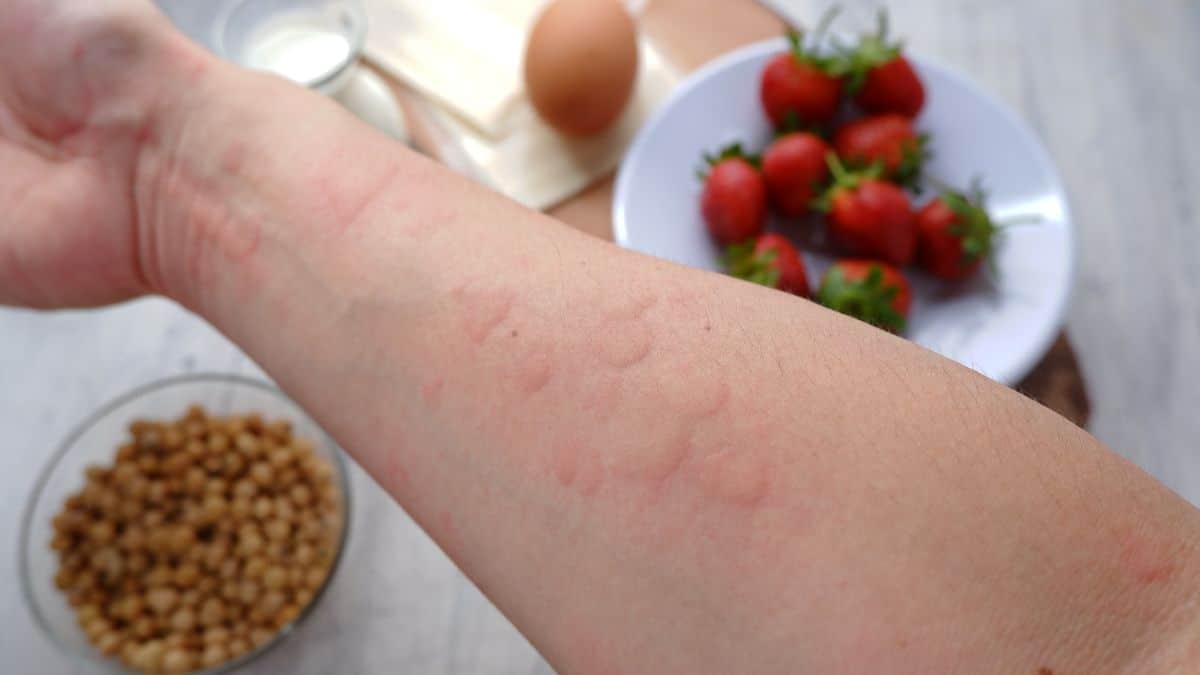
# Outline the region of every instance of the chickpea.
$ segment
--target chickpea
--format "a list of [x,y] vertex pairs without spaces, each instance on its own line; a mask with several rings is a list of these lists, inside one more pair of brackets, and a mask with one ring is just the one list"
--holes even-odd
[[219,585],[218,579],[207,575],[202,577],[196,582],[195,589],[198,593],[204,596],[210,595],[216,591]]
[[315,592],[315,591],[319,589],[324,581],[326,574],[326,570],[323,568],[315,567],[309,569],[305,574],[305,582],[307,587]]
[[288,604],[283,607],[276,616],[276,622],[278,626],[283,627],[295,621],[301,612],[301,608],[295,604]]
[[149,567],[149,560],[147,556],[139,551],[128,554],[126,561],[126,569],[131,574],[139,574],[144,571]]
[[207,444],[209,454],[215,456],[223,455],[230,448],[230,441],[229,437],[222,433],[214,433],[209,436]]
[[159,469],[159,461],[155,456],[148,454],[142,454],[137,461],[137,465],[141,473],[145,475],[156,475]]
[[165,483],[160,480],[152,480],[149,484],[148,494],[146,498],[150,501],[156,503],[161,503],[166,500],[167,492]]
[[256,556],[252,557],[247,560],[243,569],[243,576],[248,579],[255,580],[260,579],[266,571],[268,564],[265,558]]
[[91,526],[89,533],[92,540],[102,544],[106,544],[112,541],[115,536],[115,529],[114,525],[111,521],[103,520],[95,523]]
[[240,599],[240,586],[235,580],[231,579],[226,581],[220,586],[219,593],[219,597],[223,600],[229,603],[237,603]]
[[255,517],[261,521],[265,521],[272,516],[274,509],[274,504],[271,498],[264,496],[260,496],[253,501],[253,513]]
[[228,559],[224,560],[218,570],[218,576],[222,579],[226,580],[234,578],[236,576],[238,569],[238,560],[229,557]]
[[140,649],[137,653],[137,662],[134,666],[143,670],[152,671],[156,671],[160,669],[163,658],[165,654],[166,648],[161,640],[150,640],[142,645]]
[[265,542],[261,535],[256,532],[246,535],[239,536],[238,549],[243,556],[251,556],[259,553],[263,549]]
[[274,513],[277,519],[287,522],[294,521],[296,517],[296,511],[290,499],[281,496],[274,499]]
[[274,519],[265,524],[264,529],[267,537],[273,541],[280,542],[289,539],[292,533],[292,527],[288,522],[278,519]]
[[228,650],[224,645],[216,644],[206,646],[201,656],[200,663],[205,668],[211,668],[219,665],[228,660],[229,656]]
[[98,651],[107,656],[115,654],[123,645],[121,636],[116,632],[108,632],[101,635],[93,641]]
[[231,639],[227,645],[229,656],[232,659],[236,658],[250,651],[250,645],[245,639],[239,638]]
[[235,444],[239,451],[249,457],[257,456],[260,451],[260,444],[257,438],[249,433],[244,432],[237,435],[235,439]]
[[160,615],[165,614],[175,608],[179,600],[178,592],[171,588],[160,587],[150,590],[146,595],[146,602],[150,609]]
[[165,449],[173,451],[178,450],[183,446],[184,440],[184,434],[178,426],[172,425],[163,430],[162,442]]
[[286,447],[282,447],[270,453],[269,460],[270,464],[278,471],[290,465],[296,458],[295,452],[290,448]]
[[314,446],[311,440],[304,438],[296,438],[293,441],[291,446],[297,457],[303,459],[313,455],[314,450]]
[[169,534],[168,545],[169,552],[178,556],[188,551],[196,542],[196,534],[194,529],[186,525],[177,525]]
[[204,645],[215,644],[227,645],[230,640],[230,635],[229,631],[226,627],[218,625],[204,630],[202,636],[202,641]]
[[256,484],[252,481],[248,479],[240,479],[234,484],[233,493],[235,497],[240,498],[251,499],[256,496],[258,490]]
[[245,417],[234,415],[227,418],[224,423],[223,427],[225,431],[231,438],[235,438],[246,431],[247,427]]
[[269,590],[263,595],[258,608],[269,617],[277,614],[283,607],[286,603],[286,597],[280,590]]
[[208,476],[205,476],[203,468],[194,465],[187,467],[187,471],[184,474],[184,488],[188,494],[197,497],[204,494],[204,486],[208,481]]
[[146,639],[153,635],[157,629],[157,623],[147,615],[143,615],[131,622],[129,630],[132,635],[138,639]]
[[201,606],[199,616],[201,625],[207,628],[214,627],[226,619],[226,609],[223,602],[219,599],[215,597],[209,597]]
[[205,442],[195,438],[190,438],[184,447],[184,452],[195,461],[201,460],[207,453],[207,445]]
[[194,669],[194,660],[191,654],[184,649],[174,648],[166,652],[162,661],[162,669],[167,673],[184,673]]
[[148,530],[161,526],[165,520],[165,516],[162,511],[156,509],[147,511],[143,514],[142,523]]
[[100,616],[96,616],[88,621],[83,627],[86,634],[90,641],[95,642],[100,636],[109,632],[112,630],[112,625],[108,620]]
[[134,444],[130,443],[126,443],[119,446],[115,456],[116,463],[125,463],[132,462],[137,454],[137,450]]
[[282,566],[274,565],[267,568],[263,575],[263,583],[268,589],[275,590],[279,590],[285,588],[288,583],[288,573]]
[[283,419],[279,419],[266,424],[264,430],[267,436],[280,443],[287,443],[291,441],[292,431],[292,424],[288,421]]
[[125,500],[120,503],[116,514],[119,519],[126,522],[135,521],[140,518],[143,510],[142,503],[138,500]]
[[54,579],[55,586],[61,590],[66,590],[74,585],[75,576],[69,569],[61,568],[56,573]]
[[185,562],[178,566],[174,571],[172,582],[177,586],[186,588],[194,586],[198,581],[200,574],[200,570],[196,564],[189,562]]
[[238,588],[238,599],[243,605],[250,606],[257,601],[260,594],[260,587],[255,581],[246,580],[241,582]]
[[207,495],[213,495],[222,496],[226,495],[229,489],[228,483],[224,478],[214,477],[208,479],[205,486],[205,491]]
[[274,634],[269,630],[259,627],[255,627],[250,634],[251,642],[255,648],[261,647],[269,642]]
[[76,609],[76,616],[81,627],[84,627],[93,619],[99,618],[101,614],[100,609],[96,604],[87,604],[81,606]]
[[275,482],[278,487],[283,488],[289,488],[296,483],[299,477],[299,473],[297,469],[289,466],[278,472],[277,477]]
[[314,596],[312,591],[306,588],[299,588],[293,593],[293,597],[297,605],[302,608],[305,607],[312,602]]
[[249,472],[250,478],[261,487],[267,487],[271,485],[274,475],[274,471],[270,463],[266,461],[258,461],[251,466]]
[[171,628],[182,633],[185,633],[192,630],[196,624],[196,616],[193,610],[187,607],[176,610],[171,616],[169,624]]
[[248,497],[235,497],[232,502],[230,507],[230,511],[235,518],[244,519],[250,517],[253,512],[253,503]]
[[264,421],[261,413],[257,411],[252,411],[245,416],[246,430],[257,433],[261,433],[264,428]]

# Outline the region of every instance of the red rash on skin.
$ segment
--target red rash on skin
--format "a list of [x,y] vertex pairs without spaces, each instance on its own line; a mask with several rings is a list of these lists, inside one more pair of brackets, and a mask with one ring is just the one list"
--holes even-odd
[[1169,580],[1177,567],[1171,559],[1171,552],[1167,546],[1136,533],[1130,532],[1119,536],[1121,551],[1118,559],[1121,567],[1139,585],[1150,585]]
[[569,488],[575,480],[578,471],[582,445],[578,443],[567,443],[560,446],[555,453],[553,461],[553,473],[559,484],[565,488]]
[[602,321],[594,335],[593,349],[603,363],[614,368],[623,369],[631,367],[645,359],[652,350],[654,339],[654,333],[644,320],[644,316],[658,300],[653,296],[643,296],[609,313]]
[[246,145],[241,142],[236,142],[231,145],[222,153],[220,161],[220,166],[223,171],[228,174],[238,174],[242,169],[247,158],[248,151]]
[[426,382],[421,389],[421,394],[423,402],[430,411],[435,411],[439,409],[441,404],[441,395],[445,385],[443,377],[434,377]]
[[552,354],[549,345],[534,345],[524,354],[518,358],[511,378],[520,394],[530,396],[537,393],[546,387],[554,375],[554,370]]
[[577,466],[574,479],[574,486],[582,497],[591,497],[598,493],[604,482],[605,475],[604,470],[597,453],[593,451],[582,452],[578,455]]
[[456,288],[452,292],[453,297],[457,300],[463,313],[462,329],[474,345],[482,345],[499,325],[507,319],[515,302],[514,294],[506,289],[495,289],[483,288],[471,283],[467,283]]
[[756,450],[726,450],[709,456],[700,461],[696,468],[695,477],[697,484],[704,495],[720,502],[742,508],[752,508],[761,504],[767,496],[769,488],[769,473],[767,465]]
[[623,386],[621,378],[617,374],[605,373],[599,376],[596,382],[592,385],[585,398],[583,405],[583,410],[592,415],[597,421],[606,421],[612,417],[620,402]]
[[608,455],[608,468],[616,476],[649,482],[656,490],[679,469],[691,452],[692,448],[691,425],[673,421],[668,423],[669,430],[655,437],[646,439],[645,443],[634,442],[612,447]]

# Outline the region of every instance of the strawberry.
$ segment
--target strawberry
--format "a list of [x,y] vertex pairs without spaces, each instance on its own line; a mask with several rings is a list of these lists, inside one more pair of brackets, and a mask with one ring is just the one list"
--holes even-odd
[[931,201],[917,214],[918,256],[920,265],[933,276],[947,280],[961,280],[974,274],[991,255],[1001,226],[992,221],[985,208],[985,194],[977,181],[967,194],[949,190]]
[[928,136],[915,131],[910,119],[898,114],[885,114],[861,119],[847,124],[838,129],[834,138],[834,146],[839,156],[852,167],[864,167],[879,162],[883,167],[883,175],[907,187],[914,187],[919,183],[923,164],[929,155],[927,148]]
[[833,264],[822,278],[816,299],[820,304],[894,333],[902,333],[905,329],[912,296],[909,282],[897,268],[880,262],[865,260],[840,260]]
[[830,154],[827,158],[834,180],[832,187],[818,200],[817,207],[827,213],[826,219],[831,239],[847,254],[879,259],[898,266],[908,265],[913,259],[916,249],[916,234],[914,217],[908,197],[902,189],[891,183],[878,179],[883,167],[877,164],[867,169],[855,172],[847,171],[835,155]]
[[772,143],[763,155],[762,170],[772,202],[781,213],[788,216],[800,216],[808,211],[815,193],[822,189],[829,176],[829,170],[825,159],[829,151],[828,145],[819,137],[811,133],[798,132],[782,135]]
[[760,234],[755,240],[729,247],[724,257],[725,268],[732,276],[804,297],[808,297],[809,289],[805,266],[798,252],[788,239],[777,233]]
[[886,11],[881,10],[878,15],[877,33],[863,36],[854,48],[838,47],[839,58],[838,71],[846,73],[846,92],[854,97],[856,103],[871,114],[896,113],[912,118],[919,114],[925,103],[925,89],[919,77],[909,61],[902,54],[902,43],[888,41],[888,20]]
[[767,212],[767,188],[758,166],[758,159],[743,152],[739,143],[724,148],[717,156],[704,156],[709,169],[700,175],[705,182],[700,205],[702,213],[711,235],[719,244],[726,245],[739,243],[755,237],[764,230]]
[[819,54],[817,46],[837,11],[829,11],[822,19],[810,42],[806,44],[805,33],[797,31],[789,31],[790,50],[772,58],[762,72],[760,84],[760,97],[764,110],[776,128],[795,130],[801,127],[828,125],[840,106],[843,87],[837,59]]

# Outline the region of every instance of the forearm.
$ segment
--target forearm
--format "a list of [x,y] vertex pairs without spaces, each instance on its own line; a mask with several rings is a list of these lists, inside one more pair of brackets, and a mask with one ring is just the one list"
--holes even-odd
[[1196,585],[1196,519],[1190,508],[1060,419],[1016,395],[899,340],[787,296],[619,251],[485,192],[366,131],[327,102],[214,65],[203,85],[215,102],[165,127],[172,142],[146,152],[144,189],[162,211],[144,216],[154,234],[143,240],[143,257],[155,284],[206,316],[263,364],[376,477],[556,665],[567,672],[1038,672],[1105,672],[1142,663],[1179,624]]

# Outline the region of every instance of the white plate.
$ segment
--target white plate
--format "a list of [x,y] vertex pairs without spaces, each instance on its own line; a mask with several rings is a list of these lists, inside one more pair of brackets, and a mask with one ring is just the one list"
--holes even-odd
[[[996,220],[1032,214],[1042,218],[1039,224],[1008,229],[995,254],[997,276],[982,274],[962,285],[947,285],[915,272],[908,274],[915,288],[907,338],[1008,385],[1018,382],[1049,348],[1061,328],[1074,276],[1074,233],[1064,188],[1051,158],[1029,127],[1005,106],[958,73],[909,54],[926,87],[926,106],[917,122],[920,130],[931,134],[934,157],[925,172],[964,189],[972,176],[982,175],[989,193],[989,209]],[[759,75],[766,61],[787,46],[782,38],[751,45],[721,57],[689,77],[640,132],[621,166],[614,195],[614,226],[619,245],[699,268],[719,270],[719,249],[709,238],[698,207],[702,185],[694,175],[702,154],[739,140],[756,151],[766,146],[773,132],[759,104]],[[832,258],[805,252],[811,283],[815,284]]]

